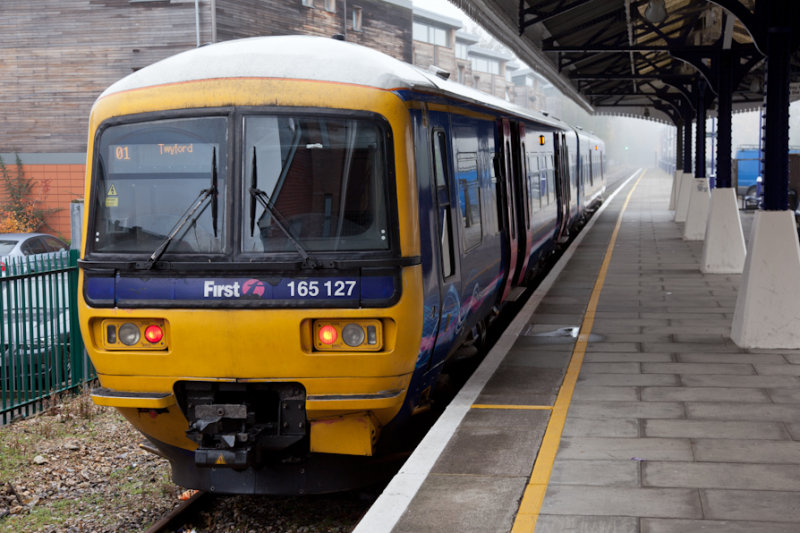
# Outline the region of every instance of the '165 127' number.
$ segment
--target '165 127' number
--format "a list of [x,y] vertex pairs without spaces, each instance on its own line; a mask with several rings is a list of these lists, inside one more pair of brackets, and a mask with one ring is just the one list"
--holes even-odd
[[357,282],[353,280],[336,280],[323,282],[317,281],[290,281],[288,285],[291,297],[351,297]]

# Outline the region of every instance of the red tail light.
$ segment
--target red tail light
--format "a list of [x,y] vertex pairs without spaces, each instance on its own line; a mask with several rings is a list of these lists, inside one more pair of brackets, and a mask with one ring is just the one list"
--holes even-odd
[[145,329],[144,336],[147,341],[153,344],[157,343],[161,341],[163,337],[163,330],[157,325],[150,325]]
[[330,345],[336,342],[338,336],[336,328],[330,325],[326,325],[319,329],[318,335],[319,341],[324,344]]

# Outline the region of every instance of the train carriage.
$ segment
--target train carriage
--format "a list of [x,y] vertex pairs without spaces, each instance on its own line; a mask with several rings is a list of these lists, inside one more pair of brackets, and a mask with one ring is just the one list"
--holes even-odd
[[431,403],[431,392],[451,356],[461,345],[482,339],[489,321],[507,301],[516,297],[530,276],[602,191],[602,175],[587,180],[568,164],[570,150],[579,161],[580,134],[558,121],[526,112],[363,47],[328,39],[295,36],[245,39],[203,47],[164,60],[116,82],[97,99],[90,118],[84,246],[80,263],[80,313],[82,333],[101,382],[93,401],[118,408],[171,462],[175,481],[184,486],[230,493],[309,493],[349,488],[375,472],[392,433]]

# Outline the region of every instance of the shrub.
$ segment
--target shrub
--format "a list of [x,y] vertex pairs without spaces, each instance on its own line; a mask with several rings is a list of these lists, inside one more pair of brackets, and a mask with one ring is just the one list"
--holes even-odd
[[[17,154],[16,159],[16,172],[11,172],[0,156],[0,176],[5,197],[0,203],[0,233],[17,233],[34,232],[41,228],[45,223],[47,216],[60,210],[56,208],[42,208],[40,200],[34,198],[34,192],[35,182],[25,176],[21,159]],[[45,179],[42,183],[41,197],[44,197],[49,189],[49,181]]]

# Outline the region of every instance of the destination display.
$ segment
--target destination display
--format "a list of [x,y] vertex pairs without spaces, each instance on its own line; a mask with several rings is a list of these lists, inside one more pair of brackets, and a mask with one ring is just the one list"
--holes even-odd
[[148,143],[146,144],[122,144],[110,145],[107,159],[110,173],[115,174],[187,173],[210,173],[212,158],[212,153],[215,148],[219,158],[219,149],[217,144],[211,143]]

